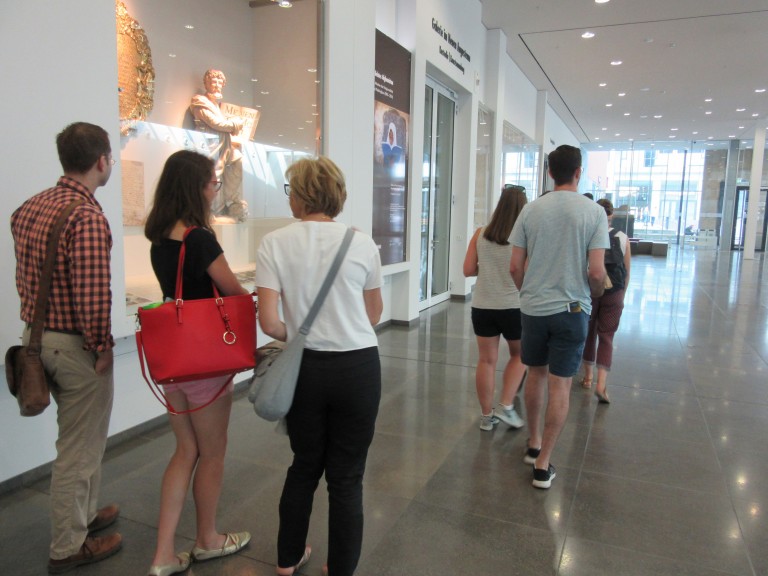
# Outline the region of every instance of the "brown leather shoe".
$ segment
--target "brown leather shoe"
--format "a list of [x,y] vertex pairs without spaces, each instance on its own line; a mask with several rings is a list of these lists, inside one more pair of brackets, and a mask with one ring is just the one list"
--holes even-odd
[[101,537],[87,537],[80,550],[75,554],[67,558],[59,560],[49,559],[48,570],[49,574],[58,574],[66,572],[80,566],[97,562],[111,556],[119,551],[122,546],[122,537],[118,532]]
[[95,519],[88,524],[88,533],[89,535],[104,529],[110,526],[117,520],[120,511],[119,506],[115,504],[110,505],[98,510]]

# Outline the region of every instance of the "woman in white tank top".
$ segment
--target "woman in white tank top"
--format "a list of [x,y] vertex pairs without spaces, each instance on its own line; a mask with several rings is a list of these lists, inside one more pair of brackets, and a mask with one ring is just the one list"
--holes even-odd
[[[525,423],[514,409],[514,399],[520,387],[525,371],[520,355],[521,322],[519,292],[515,286],[509,271],[512,247],[508,240],[515,222],[527,200],[524,187],[508,184],[503,187],[500,199],[488,225],[477,230],[470,241],[464,263],[463,270],[465,277],[477,276],[472,305],[472,322],[478,345],[479,356],[476,371],[476,388],[481,410],[480,429],[490,431],[500,420],[514,428],[521,428]],[[507,342],[510,358],[504,371],[502,390],[498,407],[494,411],[495,378],[500,338],[502,334]]]

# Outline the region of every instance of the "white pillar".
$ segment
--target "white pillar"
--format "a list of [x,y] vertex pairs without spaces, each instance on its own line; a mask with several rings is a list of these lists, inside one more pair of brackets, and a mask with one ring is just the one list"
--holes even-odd
[[762,179],[763,164],[766,134],[766,128],[763,126],[758,126],[755,131],[751,171],[748,208],[746,226],[744,234],[744,244],[743,259],[754,259],[755,255],[756,229]]

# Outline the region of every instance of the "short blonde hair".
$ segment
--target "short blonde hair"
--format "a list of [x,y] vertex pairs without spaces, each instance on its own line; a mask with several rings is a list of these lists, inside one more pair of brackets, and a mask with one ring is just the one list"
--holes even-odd
[[286,172],[290,187],[290,194],[303,204],[307,214],[322,213],[334,219],[342,210],[347,197],[344,175],[337,165],[327,157],[321,156],[315,159],[308,158],[300,159],[289,167]]

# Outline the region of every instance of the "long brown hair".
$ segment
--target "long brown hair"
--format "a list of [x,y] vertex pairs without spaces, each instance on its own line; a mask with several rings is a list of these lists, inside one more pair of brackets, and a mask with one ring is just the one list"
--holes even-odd
[[508,245],[511,232],[514,225],[527,200],[524,187],[510,184],[506,184],[502,189],[501,196],[491,218],[483,233],[483,238],[501,245]]
[[210,205],[204,195],[204,190],[214,173],[214,165],[211,159],[201,154],[186,150],[174,152],[166,161],[155,192],[153,205],[147,217],[144,234],[153,243],[158,243],[169,235],[177,221],[181,220],[185,225],[205,228],[212,231],[210,222],[211,216]]

